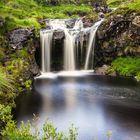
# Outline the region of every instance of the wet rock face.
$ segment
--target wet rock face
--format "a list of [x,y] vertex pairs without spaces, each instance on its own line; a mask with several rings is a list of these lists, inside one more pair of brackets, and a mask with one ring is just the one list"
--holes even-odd
[[65,38],[65,34],[63,30],[56,30],[55,32],[54,30],[53,36],[53,40],[63,40]]
[[65,23],[67,28],[73,28],[77,19],[69,19],[71,20],[67,20]]
[[125,15],[126,16],[118,14],[113,16],[113,15],[106,20],[104,22],[100,27],[97,33],[97,40],[95,50],[95,58],[96,66],[101,66],[104,64],[110,64],[116,57],[123,56],[140,56],[140,16],[135,13],[129,13]]
[[93,23],[96,21],[92,21],[92,20],[85,17],[82,18],[83,24],[83,25],[85,28],[93,26]]
[[34,30],[33,29],[29,29],[19,28],[20,29],[16,29],[8,33],[9,45],[11,47],[14,49],[21,49],[23,46],[29,39],[30,38],[33,36],[33,32]]

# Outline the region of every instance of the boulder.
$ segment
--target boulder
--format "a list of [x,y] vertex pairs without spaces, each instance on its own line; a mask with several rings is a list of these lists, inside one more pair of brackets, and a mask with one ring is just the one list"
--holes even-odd
[[106,65],[101,66],[103,67],[99,67],[95,69],[95,73],[99,75],[107,75],[116,76],[117,75],[115,71],[114,71],[110,73],[108,73],[108,71],[110,68],[110,66]]
[[20,28],[18,29],[16,29],[8,33],[9,45],[11,47],[14,49],[21,49],[23,46],[29,39],[30,38],[32,37],[34,32],[33,33],[34,29]]
[[99,67],[95,69],[95,73],[99,75],[106,75],[106,71],[107,71],[109,66],[105,65],[101,66],[103,67]]

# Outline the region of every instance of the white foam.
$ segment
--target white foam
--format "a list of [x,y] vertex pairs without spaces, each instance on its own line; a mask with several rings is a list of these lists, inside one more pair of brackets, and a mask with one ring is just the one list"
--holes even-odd
[[80,70],[78,71],[61,71],[56,73],[52,72],[44,73],[42,72],[40,76],[36,77],[34,78],[36,79],[40,79],[38,78],[42,79],[40,78],[54,79],[58,77],[75,77],[79,76],[77,77],[82,76],[93,74],[94,70]]

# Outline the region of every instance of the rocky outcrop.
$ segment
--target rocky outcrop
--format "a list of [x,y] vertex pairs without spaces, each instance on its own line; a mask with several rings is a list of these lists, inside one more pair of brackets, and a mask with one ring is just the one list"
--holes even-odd
[[53,40],[61,40],[65,38],[65,34],[63,30],[56,30],[55,32],[54,30],[53,36]]
[[116,11],[117,12],[115,12],[106,18],[105,22],[102,24],[97,33],[97,41],[95,49],[95,56],[96,66],[101,66],[104,64],[110,64],[116,57],[121,56],[140,56],[140,16],[136,13],[132,11],[131,11],[121,14]]
[[24,28],[26,29],[22,28],[18,28],[20,29],[16,29],[8,33],[9,45],[14,49],[21,49],[28,40],[32,37],[33,37],[34,29],[30,29]]

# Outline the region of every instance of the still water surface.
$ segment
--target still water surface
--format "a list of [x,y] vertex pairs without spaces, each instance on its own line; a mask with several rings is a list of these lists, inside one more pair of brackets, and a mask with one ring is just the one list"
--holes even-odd
[[92,140],[97,137],[100,140],[106,140],[106,136],[107,132],[111,130],[113,134],[112,136],[112,140],[140,140],[140,100],[137,99],[140,98],[140,84],[134,80],[129,78],[115,77],[106,76],[88,75],[82,76],[60,76],[53,78],[41,78],[35,79],[34,84],[34,93],[20,96],[17,100],[16,119],[18,124],[22,121],[32,120],[33,114],[38,115],[40,119],[36,122],[36,125],[39,129],[48,118],[51,121],[57,126],[59,130],[65,131],[73,123],[78,129],[79,136],[78,137],[79,140]]

